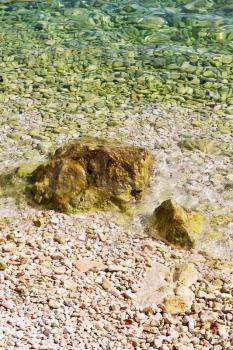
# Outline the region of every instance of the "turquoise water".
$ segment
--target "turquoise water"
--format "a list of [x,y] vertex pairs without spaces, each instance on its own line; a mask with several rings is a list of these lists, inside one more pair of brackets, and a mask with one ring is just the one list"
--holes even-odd
[[48,100],[52,111],[59,110],[62,101],[68,101],[67,111],[75,111],[77,102],[84,110],[94,106],[98,108],[109,106],[113,108],[125,101],[133,101],[148,100],[153,102],[170,101],[185,104],[221,104],[226,107],[233,105],[233,0],[176,0],[126,0],[96,0],[78,1],[80,0],[20,1],[0,0],[0,102],[9,104],[9,108],[17,110],[19,100],[25,98],[33,98],[35,108],[39,109],[42,101]]

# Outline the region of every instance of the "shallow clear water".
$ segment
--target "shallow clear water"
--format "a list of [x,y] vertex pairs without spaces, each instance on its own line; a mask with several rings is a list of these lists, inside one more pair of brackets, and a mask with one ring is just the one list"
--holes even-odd
[[11,101],[11,107],[17,97],[31,97],[40,104],[41,99],[55,96],[53,109],[59,109],[60,100],[64,98],[71,102],[78,102],[85,107],[95,104],[99,107],[107,103],[114,106],[128,100],[133,101],[144,99],[152,101],[173,101],[183,103],[221,103],[226,107],[233,104],[233,4],[232,0],[120,0],[92,0],[82,1],[78,0],[22,1],[0,0],[0,102]]

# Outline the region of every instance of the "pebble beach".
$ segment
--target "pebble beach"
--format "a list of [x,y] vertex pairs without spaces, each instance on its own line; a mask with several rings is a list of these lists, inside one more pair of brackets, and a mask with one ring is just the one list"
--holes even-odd
[[[108,212],[70,215],[35,209],[22,203],[20,208],[8,199],[2,209],[9,219],[1,224],[1,260],[3,265],[1,275],[1,349],[166,349],[232,349],[232,225],[230,216],[232,212],[232,191],[227,185],[231,177],[231,163],[228,155],[221,154],[211,155],[198,151],[180,150],[178,144],[184,133],[192,133],[193,137],[199,137],[203,129],[190,127],[194,119],[192,110],[177,108],[169,112],[158,106],[147,106],[142,112],[129,115],[124,125],[116,131],[128,136],[128,141],[151,149],[155,156],[155,162],[148,192],[134,215],[122,218],[120,214]],[[211,218],[208,237],[194,249],[187,251],[170,247],[156,237],[151,237],[145,228],[144,220],[162,200],[171,196],[177,199],[181,205],[191,208],[198,208]],[[192,287],[195,298],[189,311],[176,315],[168,314],[161,305],[151,308],[141,308],[137,301],[137,292],[144,288],[144,278],[155,262],[170,267],[178,263],[193,263],[198,272],[198,279]],[[221,141],[216,139],[217,148],[224,143],[223,151],[230,148],[229,138],[223,136]],[[207,130],[212,140],[218,123]],[[212,238],[213,231],[224,236]],[[109,130],[109,137],[114,137],[114,130]],[[159,128],[155,128],[156,122],[162,124]],[[213,169],[218,169],[218,177]]]
[[[233,346],[233,156],[232,53],[230,3],[214,5],[212,0],[198,6],[190,1],[177,2],[157,1],[153,7],[149,1],[117,4],[113,1],[86,4],[81,1],[54,1],[51,8],[42,0],[40,5],[3,1],[3,32],[0,37],[3,58],[0,65],[0,240],[0,350],[99,350],[231,350]],[[141,200],[124,213],[114,210],[67,214],[30,204],[14,184],[5,186],[4,175],[19,169],[42,163],[51,158],[56,149],[87,136],[116,141],[146,148],[155,156],[148,186]],[[205,226],[200,238],[192,249],[182,249],[166,242],[149,224],[149,219],[157,207],[171,197],[182,207],[199,212],[205,217]],[[171,280],[177,265],[192,272],[185,275],[186,289],[179,292],[179,281]],[[189,300],[188,307],[168,301],[170,293],[178,297],[184,293]],[[16,23],[21,34],[21,44],[15,39],[12,23]],[[105,54],[100,49],[100,44],[107,45]],[[174,40],[179,50],[173,50],[171,45]],[[143,14],[142,19],[135,24],[139,14]],[[37,61],[31,49],[38,53]],[[78,40],[79,46],[75,47],[74,40]],[[166,294],[167,303],[161,301]],[[205,42],[209,50],[204,51]],[[186,45],[186,51],[179,46]]]

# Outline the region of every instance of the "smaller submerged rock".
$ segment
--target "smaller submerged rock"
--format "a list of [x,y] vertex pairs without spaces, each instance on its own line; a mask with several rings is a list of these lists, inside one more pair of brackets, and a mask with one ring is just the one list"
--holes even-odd
[[204,219],[203,215],[197,212],[192,211],[184,208],[178,205],[172,198],[163,202],[160,206],[156,208],[153,214],[151,219],[152,223],[152,227],[157,231],[160,237],[173,244],[182,247],[192,248],[196,242],[200,237],[202,230]]
[[82,140],[57,150],[53,158],[36,169],[33,174],[33,183],[30,190],[34,200],[38,203],[40,203],[51,209],[66,212],[73,212],[83,210],[101,210],[108,209],[115,206],[121,209],[127,209],[131,203],[139,199],[144,191],[149,179],[150,168],[152,163],[153,157],[149,151],[141,147],[96,139],[86,139]]
[[186,149],[191,151],[196,150],[198,150],[202,152],[207,154],[212,155],[220,154],[221,152],[221,150],[214,140],[207,139],[203,138],[204,139],[198,138],[190,138],[192,139],[187,139],[183,140],[178,144],[181,149]]

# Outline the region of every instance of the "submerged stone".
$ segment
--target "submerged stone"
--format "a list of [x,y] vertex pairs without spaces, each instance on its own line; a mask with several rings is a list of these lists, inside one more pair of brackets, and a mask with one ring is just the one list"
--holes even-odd
[[189,139],[186,139],[180,142],[178,146],[182,149],[192,150],[191,151],[196,149],[204,153],[212,155],[221,153],[221,149],[220,149],[214,140],[204,139],[193,138]]
[[127,209],[131,203],[140,198],[148,182],[149,178],[150,167],[153,159],[152,154],[144,148],[96,139],[87,139],[72,144],[57,150],[53,158],[36,169],[33,174],[33,183],[30,189],[34,200],[38,203],[40,203],[51,209],[66,212],[73,212],[81,210],[101,210],[108,209],[115,206],[121,209]]
[[157,231],[159,235],[167,241],[175,245],[183,247],[192,248],[199,237],[202,231],[203,224],[204,218],[201,214],[184,208],[179,206],[174,200],[170,199],[163,202],[160,206],[156,208],[152,216],[152,224],[153,228]]

